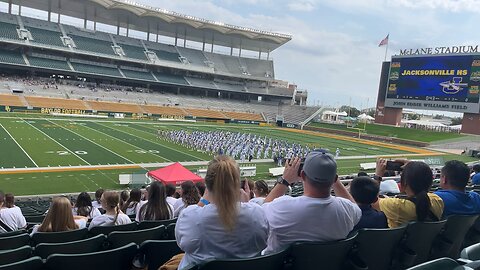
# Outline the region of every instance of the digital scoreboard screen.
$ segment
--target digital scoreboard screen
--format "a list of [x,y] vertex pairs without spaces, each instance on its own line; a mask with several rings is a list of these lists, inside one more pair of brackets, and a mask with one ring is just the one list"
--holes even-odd
[[419,57],[404,57],[392,58],[389,71],[385,105],[391,107],[395,107],[434,110],[441,110],[478,113],[479,109],[480,63],[480,55],[464,55],[462,56],[441,56]]

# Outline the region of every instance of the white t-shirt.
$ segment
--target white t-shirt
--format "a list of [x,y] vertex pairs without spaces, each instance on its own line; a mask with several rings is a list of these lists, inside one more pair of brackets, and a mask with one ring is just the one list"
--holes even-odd
[[175,210],[181,207],[183,208],[185,207],[185,203],[183,202],[182,198],[180,198],[176,200],[174,204],[172,204],[174,209]]
[[[88,216],[87,217],[87,218],[92,219],[97,216],[100,216],[101,214],[99,210],[97,208],[93,207],[92,206],[92,210],[90,211]],[[79,216],[79,214],[77,212],[77,207],[73,207],[72,210],[72,214],[75,216]]]
[[173,206],[175,207],[175,205],[177,201],[181,201],[181,199],[177,199],[173,197],[170,196],[166,198],[167,203],[168,203]]
[[265,213],[270,226],[268,242],[268,246],[264,251],[265,254],[275,252],[287,247],[293,242],[302,241],[332,241],[346,238],[355,225],[358,223],[362,215],[360,208],[354,203],[346,199],[338,197],[330,196],[327,198],[314,198],[303,196],[298,197],[282,196],[269,203],[264,203],[262,207]]
[[268,223],[264,213],[259,205],[252,203],[239,203],[240,208],[238,214],[237,225],[231,233],[225,230],[219,219],[216,205],[210,204],[203,207],[195,205],[189,206],[182,211],[176,224],[175,232],[177,244],[186,253],[177,269],[181,269],[210,259],[233,258],[247,258],[256,256],[266,247],[268,235]]
[[[140,219],[140,211],[141,207],[147,203],[149,201],[142,201],[138,204],[136,212],[136,216],[135,220],[138,222],[142,222],[140,221],[144,218]],[[173,219],[174,217],[174,207],[167,202],[167,206],[169,207],[169,218],[167,219]]]
[[251,202],[255,203],[259,205],[263,205],[265,200],[265,197],[254,197],[256,198],[252,198],[249,202]]
[[139,209],[140,202],[131,202],[127,208],[125,210],[125,214],[130,216],[131,215],[136,215],[137,211],[137,209]]
[[[86,227],[86,223],[88,222],[84,219],[76,219],[74,220],[78,227],[78,229],[81,229]],[[39,229],[40,225],[41,224],[36,225],[32,228],[32,232],[30,233],[30,237],[31,236],[36,233],[38,232],[38,227]]]
[[127,224],[132,222],[130,218],[126,215],[120,212],[115,223],[113,222],[115,217],[114,215],[110,215],[104,214],[96,217],[90,222],[89,229],[90,229],[97,226],[110,226]]
[[[16,206],[15,206],[11,208],[1,208],[0,211],[0,218],[3,223],[4,223],[14,231],[24,228],[27,224],[25,218],[22,213],[20,208]],[[1,225],[0,228],[0,233],[6,232],[2,227]]]
[[92,202],[92,206],[98,209],[98,208],[102,208],[101,202],[100,204],[99,202],[95,200],[93,201]]

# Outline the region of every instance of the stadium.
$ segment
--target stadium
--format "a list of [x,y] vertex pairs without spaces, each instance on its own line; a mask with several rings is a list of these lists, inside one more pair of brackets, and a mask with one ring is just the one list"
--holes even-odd
[[[138,188],[144,191],[169,178],[178,191],[184,189],[183,183],[193,179],[180,177],[180,171],[169,171],[164,180],[152,172],[175,168],[206,183],[212,160],[220,156],[230,156],[239,167],[239,176],[253,182],[265,182],[272,191],[282,185],[282,176],[295,157],[304,158],[315,149],[331,153],[341,187],[350,184],[359,172],[375,178],[378,159],[409,159],[429,166],[434,179],[429,191],[442,190],[443,165],[450,160],[465,162],[471,167],[479,162],[477,157],[458,154],[447,147],[467,143],[478,148],[478,138],[467,134],[478,134],[478,89],[473,57],[450,65],[460,65],[465,74],[444,68],[441,72],[433,69],[415,70],[416,57],[396,57],[382,65],[374,124],[337,125],[318,122],[322,115],[335,109],[325,106],[307,106],[309,92],[283,78],[277,78],[271,54],[294,38],[290,35],[238,26],[196,17],[124,0],[9,0],[1,1],[9,10],[0,13],[0,190],[13,195],[27,224],[18,230],[6,231],[0,215],[0,269],[133,269],[157,269],[175,255],[183,252],[176,227],[177,216],[161,220],[138,220],[139,213],[128,214],[128,224],[73,230],[45,232],[41,229],[58,198],[67,198],[76,204],[78,193],[87,192],[93,201],[95,191],[104,190],[128,193]],[[477,242],[480,234],[473,226],[478,215],[455,216],[429,222],[415,221],[397,228],[367,229],[330,241],[317,241],[302,245],[301,239],[282,251],[260,256],[220,257],[210,263],[194,265],[192,269],[252,268],[257,269],[317,269],[318,265],[325,265],[325,269],[408,269],[437,258],[442,263],[464,264],[480,259],[461,249]],[[413,74],[439,76],[465,76],[442,85],[445,95],[423,100],[433,108],[465,113],[462,134],[399,127],[403,108],[415,109],[419,99],[406,90],[391,84]],[[310,189],[307,184],[292,184],[287,181],[289,188],[284,193],[294,198],[306,196]],[[381,175],[386,180],[393,181],[398,192],[386,192],[387,197],[399,195],[400,175]],[[24,15],[25,10],[45,15],[41,18]],[[400,62],[403,67],[412,64],[411,72],[400,72]],[[193,204],[209,205],[204,196]],[[90,216],[85,226],[92,226],[93,220]],[[332,194],[337,196],[339,187],[334,186]],[[0,191],[0,206],[6,196]],[[470,86],[468,95],[460,90]],[[478,191],[473,184],[466,189]]]

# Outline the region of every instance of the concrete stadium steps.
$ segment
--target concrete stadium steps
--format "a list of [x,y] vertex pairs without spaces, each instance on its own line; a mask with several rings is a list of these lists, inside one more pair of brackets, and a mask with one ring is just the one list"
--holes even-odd
[[0,94],[0,105],[7,106],[17,106],[22,107],[20,106],[25,106],[27,105],[21,100],[20,96],[4,94]]
[[143,111],[138,104],[117,103],[109,102],[90,101],[86,101],[90,106],[92,108],[96,111],[108,112],[127,113],[143,113]]
[[88,108],[81,100],[65,99],[53,98],[39,97],[29,96],[25,96],[25,98],[29,105],[33,107],[42,108],[54,108],[69,109],[88,110]]
[[177,116],[187,116],[188,114],[184,109],[176,107],[164,106],[142,105],[144,106],[141,106],[147,113],[152,114],[160,115]]
[[213,110],[200,109],[196,109],[186,108],[185,111],[187,111],[188,115],[190,115],[196,117],[204,118],[221,119],[225,119],[229,118],[225,116],[222,112]]

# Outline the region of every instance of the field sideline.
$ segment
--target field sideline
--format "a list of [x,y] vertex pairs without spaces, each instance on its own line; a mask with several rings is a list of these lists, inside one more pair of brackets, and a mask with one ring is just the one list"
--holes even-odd
[[[360,162],[371,161],[373,156],[412,155],[436,156],[445,154],[429,150],[360,140],[336,135],[270,127],[201,123],[190,123],[124,120],[94,120],[42,117],[0,117],[0,148],[3,152],[0,156],[0,187],[6,191],[15,191],[16,195],[31,194],[41,194],[75,192],[82,190],[92,191],[100,187],[109,188],[122,188],[118,183],[118,173],[145,172],[147,168],[142,168],[136,164],[207,161],[211,159],[211,155],[175,144],[158,137],[158,130],[173,130],[177,129],[209,131],[221,130],[256,134],[327,149],[335,152],[336,147],[340,148],[342,158],[353,158],[353,160],[339,160],[339,167],[341,171],[345,169],[356,171]],[[268,168],[275,167],[275,163],[257,163],[258,180],[268,178]],[[45,170],[33,172],[20,172],[21,168],[36,168]],[[7,172],[7,168],[17,168],[15,175]],[[77,170],[74,166],[82,166],[83,170]],[[189,166],[193,170],[199,166]],[[53,168],[62,169],[54,172]]]

